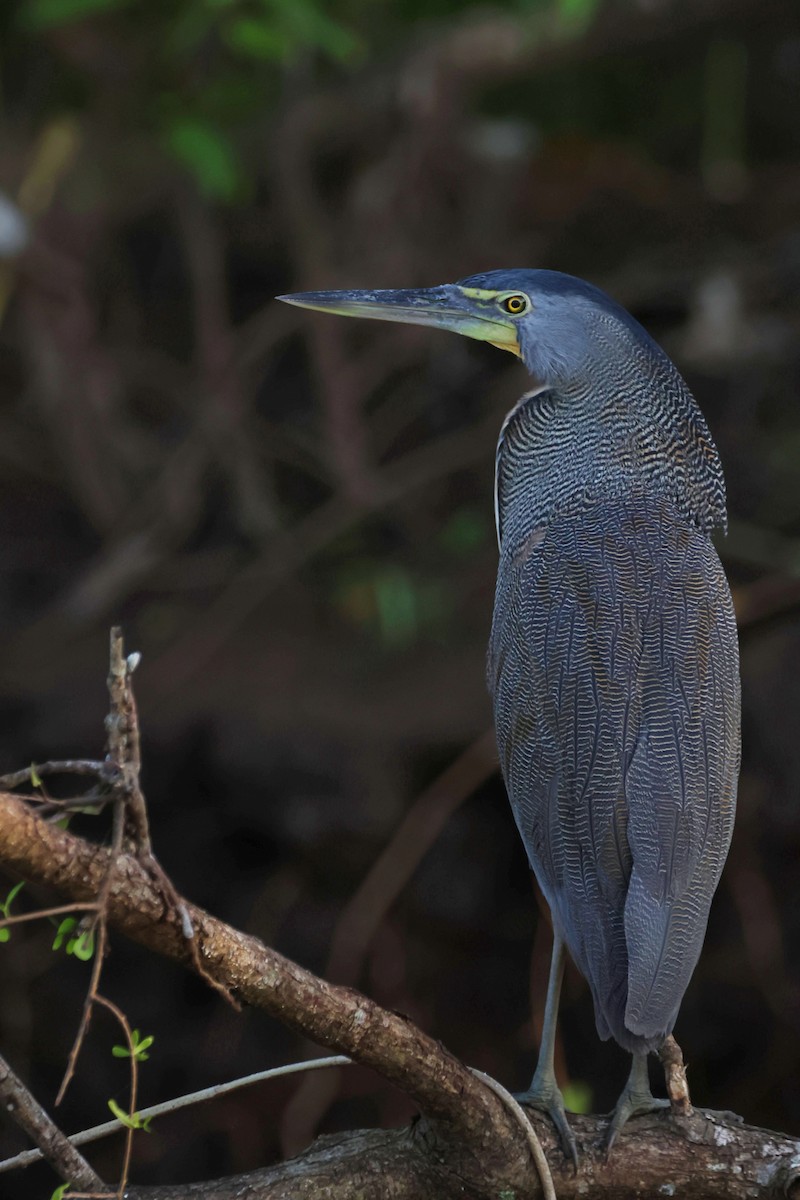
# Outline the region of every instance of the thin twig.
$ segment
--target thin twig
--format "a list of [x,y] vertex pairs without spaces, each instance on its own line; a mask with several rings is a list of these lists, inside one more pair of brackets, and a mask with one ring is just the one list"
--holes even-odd
[[[211,975],[203,962],[187,907],[153,853],[145,798],[140,785],[141,755],[141,740],[137,707],[130,676],[140,660],[138,655],[126,655],[122,630],[116,625],[110,631],[110,662],[108,680],[110,711],[106,721],[108,736],[108,757],[119,773],[118,801],[112,834],[112,861],[116,862],[119,856],[126,853],[132,854],[148,872],[163,896],[166,914],[175,914],[189,946],[195,968],[200,976],[235,1008],[240,1007],[229,990]],[[111,871],[97,900],[101,908],[105,905],[112,879]]]
[[[97,998],[100,977],[107,944],[107,930],[104,912],[106,900],[98,898],[97,905],[98,911],[94,926],[97,931],[97,938],[90,982],[84,1002],[80,1023],[70,1053],[67,1066],[55,1101],[56,1107],[60,1104],[74,1075],[78,1057],[91,1020],[93,1002]],[[113,869],[113,858],[109,866],[108,877]]]
[[133,667],[138,661],[138,657],[129,659],[125,656],[123,635],[120,626],[113,626],[110,633],[110,659],[108,681],[110,711],[106,720],[108,757],[120,771],[119,802],[115,816],[113,842],[116,853],[131,853],[141,860],[153,855],[145,801],[140,785],[141,748],[137,708],[130,680]]
[[[353,1059],[343,1055],[334,1055],[268,1069],[224,1083],[208,1087],[140,1110],[135,1114],[142,1122],[157,1118],[204,1101],[211,1100],[248,1086],[295,1073],[348,1065],[353,1065]],[[98,1140],[127,1128],[122,1121],[115,1119],[69,1136],[68,1141],[75,1147]],[[29,1150],[0,1162],[0,1173],[29,1166],[43,1157],[41,1150]]]
[[67,774],[103,776],[106,764],[93,760],[79,759],[53,760],[39,764],[35,763],[21,770],[0,776],[0,787],[11,790],[25,783],[30,783],[36,777],[42,777],[52,775]]
[[136,1105],[138,1090],[138,1060],[130,1026],[125,1015],[119,1007],[105,997],[98,994],[95,998],[96,1002],[106,1008],[115,1017],[122,1029],[127,1042],[130,1059],[130,1086],[129,1115],[132,1123],[126,1127],[126,1136],[122,1167],[117,1192],[119,1200],[123,1200],[129,1175],[132,1154],[134,1129],[133,1120],[136,1113]]
[[98,905],[94,903],[76,903],[34,911],[30,913],[21,914],[0,919],[0,928],[16,924],[82,912],[98,912]]

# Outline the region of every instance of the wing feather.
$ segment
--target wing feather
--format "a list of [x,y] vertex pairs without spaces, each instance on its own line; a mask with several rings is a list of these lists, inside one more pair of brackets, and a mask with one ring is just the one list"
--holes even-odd
[[630,495],[551,520],[542,539],[528,539],[521,554],[504,545],[500,566],[489,661],[499,746],[511,803],[531,863],[572,954],[592,987],[599,1032],[635,1049],[636,1039],[657,1040],[670,1030],[700,951],[711,901],[728,848],[733,820],[739,750],[739,689],[736,633],[728,585],[710,540],[679,516],[668,501]]

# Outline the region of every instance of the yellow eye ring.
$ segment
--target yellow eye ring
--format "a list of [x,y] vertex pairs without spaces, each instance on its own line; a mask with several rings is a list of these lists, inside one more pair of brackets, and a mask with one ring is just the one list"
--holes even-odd
[[505,312],[513,316],[519,316],[526,312],[530,306],[527,296],[520,294],[513,294],[506,297],[501,301],[501,305]]

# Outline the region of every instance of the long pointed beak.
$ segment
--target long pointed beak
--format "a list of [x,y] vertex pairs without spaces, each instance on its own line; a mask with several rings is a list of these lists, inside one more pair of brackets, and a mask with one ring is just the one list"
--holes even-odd
[[504,321],[501,313],[484,301],[479,301],[456,285],[445,285],[440,287],[414,290],[365,290],[308,292],[278,296],[278,300],[300,307],[344,315],[434,327],[455,332],[477,340],[486,341],[519,355],[516,329],[513,323]]

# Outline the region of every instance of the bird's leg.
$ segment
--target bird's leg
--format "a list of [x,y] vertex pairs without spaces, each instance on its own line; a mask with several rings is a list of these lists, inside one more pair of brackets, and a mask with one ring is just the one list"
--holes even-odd
[[657,1111],[670,1106],[670,1101],[656,1098],[651,1093],[649,1079],[647,1057],[647,1053],[634,1053],[629,1077],[613,1111],[605,1142],[606,1153],[610,1152],[620,1130],[631,1117]]
[[575,1138],[567,1119],[562,1094],[556,1082],[554,1067],[555,1034],[560,994],[565,962],[565,945],[558,933],[554,930],[554,939],[543,1026],[538,1062],[532,1081],[527,1091],[515,1097],[519,1102],[547,1113],[552,1120],[559,1135],[564,1153],[571,1159],[577,1172],[578,1156]]

